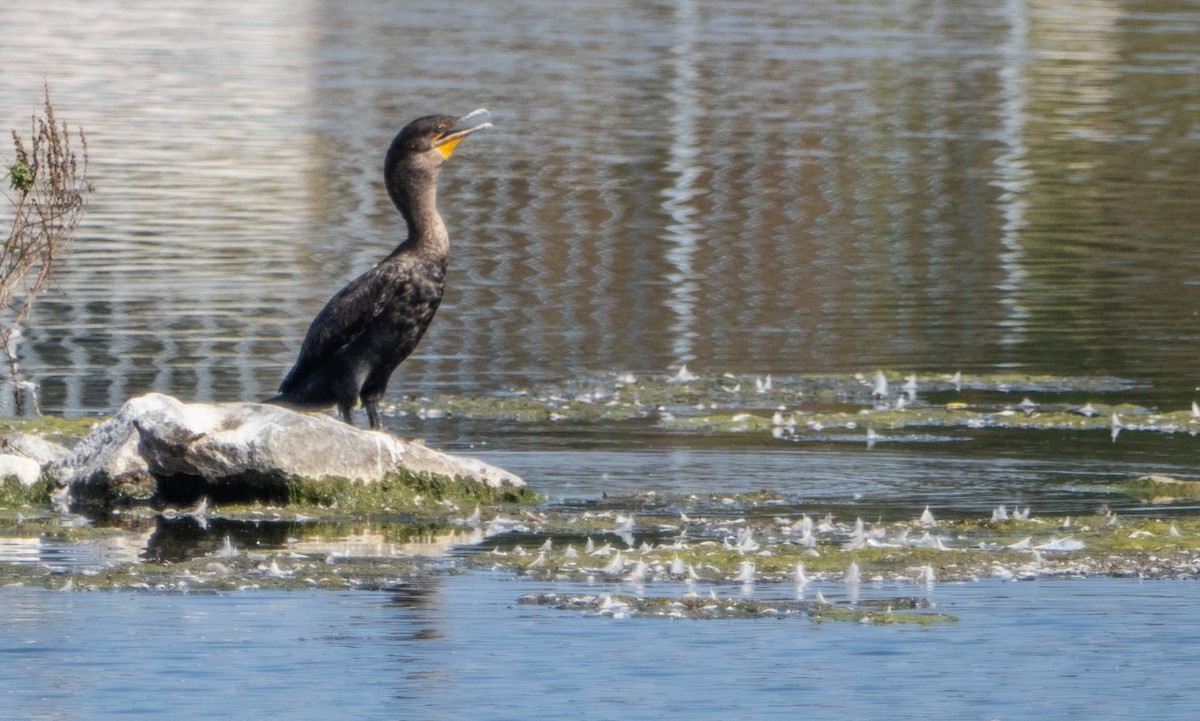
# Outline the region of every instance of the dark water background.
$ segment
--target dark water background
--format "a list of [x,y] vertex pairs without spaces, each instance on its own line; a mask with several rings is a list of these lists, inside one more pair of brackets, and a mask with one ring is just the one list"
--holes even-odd
[[[393,380],[392,397],[439,392],[490,394],[599,371],[795,374],[815,372],[1022,372],[1124,378],[1133,384],[1109,400],[1182,410],[1199,397],[1200,251],[1200,5],[1182,0],[1145,0],[590,2],[191,1],[67,0],[0,5],[0,127],[25,128],[48,81],[60,118],[87,130],[96,195],[72,254],[36,307],[20,354],[48,412],[104,415],[149,389],[200,400],[258,399],[272,392],[293,358],[309,321],[331,294],[392,249],[404,230],[380,183],[382,155],[395,132],[415,115],[489,107],[497,128],[466,141],[443,172],[439,202],[454,242],[448,292],[431,332]],[[413,599],[380,594],[242,593],[217,597],[0,591],[0,708],[21,718],[235,717],[461,718],[883,717],[896,718],[1193,718],[1195,584],[1097,581],[936,586],[935,600],[960,623],[931,629],[884,629],[761,622],[686,624],[598,620],[512,604],[534,585],[473,573],[436,582]],[[1147,471],[1195,477],[1197,438],[1146,434],[978,432],[946,443],[859,445],[720,438],[684,439],[606,429],[512,428],[407,419],[394,428],[452,449],[468,449],[520,473],[553,498],[650,487],[681,493],[772,489],[828,501],[862,495],[864,508],[983,513],[998,502],[1033,503],[1036,512],[1081,512],[1108,497],[1096,488]]]
[[60,116],[89,132],[96,195],[72,257],[32,319],[24,369],[43,384],[47,411],[106,412],[150,388],[201,399],[259,398],[275,389],[313,315],[335,290],[387,253],[404,231],[380,184],[382,155],[395,132],[415,115],[489,107],[498,127],[464,145],[443,173],[441,203],[455,245],[449,289],[436,325],[394,383],[393,392],[488,391],[595,370],[666,371],[686,361],[693,370],[761,374],[888,369],[928,372],[1015,370],[1137,379],[1152,400],[1187,403],[1200,380],[1196,349],[1200,291],[1200,212],[1194,192],[1200,172],[1200,12],[1191,2],[733,2],[595,3],[483,2],[447,9],[442,3],[344,2],[173,3],[170,10],[112,1],[56,3],[55,11],[9,2],[0,12],[0,125],[24,128],[49,81]]

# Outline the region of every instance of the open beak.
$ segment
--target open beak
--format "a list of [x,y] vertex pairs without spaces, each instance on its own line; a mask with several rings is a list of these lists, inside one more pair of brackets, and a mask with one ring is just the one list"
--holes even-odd
[[480,108],[458,118],[455,122],[453,128],[438,136],[433,143],[434,147],[445,159],[449,159],[457,145],[467,136],[479,130],[491,128],[490,115],[486,109]]

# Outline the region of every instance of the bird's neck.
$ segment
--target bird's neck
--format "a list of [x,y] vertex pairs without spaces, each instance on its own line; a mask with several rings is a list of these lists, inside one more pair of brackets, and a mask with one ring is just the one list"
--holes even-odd
[[437,186],[436,174],[414,173],[407,182],[393,185],[392,199],[406,222],[408,233],[407,239],[397,248],[397,252],[403,249],[423,255],[434,257],[447,255],[449,248],[449,238],[447,230],[436,206]]

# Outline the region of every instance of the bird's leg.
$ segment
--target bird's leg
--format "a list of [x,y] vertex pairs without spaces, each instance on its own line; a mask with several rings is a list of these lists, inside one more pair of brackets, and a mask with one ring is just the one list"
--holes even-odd
[[354,425],[352,415],[353,404],[348,403],[339,403],[338,406],[339,414],[344,422],[352,426]]
[[370,430],[379,430],[380,426],[380,416],[378,408],[379,399],[372,399],[370,400],[364,400],[363,404],[367,412]]

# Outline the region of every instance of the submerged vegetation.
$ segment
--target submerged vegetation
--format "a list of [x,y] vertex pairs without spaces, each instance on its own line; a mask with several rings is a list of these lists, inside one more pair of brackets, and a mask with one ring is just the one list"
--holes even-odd
[[532,594],[521,597],[519,603],[614,617],[644,617],[678,619],[734,619],[807,617],[818,623],[832,621],[887,625],[911,624],[918,625],[953,622],[958,620],[952,616],[920,610],[933,607],[927,600],[913,598],[875,599],[850,607],[831,604],[825,601],[783,600],[760,601],[742,598],[720,598],[714,594],[703,596],[693,593],[676,598],[602,594],[591,595]]
[[1154,503],[1164,503],[1184,499],[1200,499],[1200,481],[1186,481],[1162,475],[1144,475],[1121,486],[1121,490],[1129,495]]
[[[518,423],[647,423],[667,431],[748,433],[765,431],[780,440],[800,440],[840,433],[866,437],[878,431],[916,431],[932,429],[1011,429],[1101,431],[1116,436],[1121,430],[1200,433],[1200,409],[1157,410],[1112,399],[1135,384],[1117,378],[1079,378],[1014,374],[910,376],[879,371],[874,374],[812,374],[781,377],[696,376],[636,377],[629,373],[597,375],[575,381],[483,397],[445,396],[413,399],[386,407],[385,412],[428,420],[447,417]],[[1065,400],[1094,395],[1095,401]]]
[[[526,594],[519,602],[597,615],[700,619],[795,618],[877,624],[951,623],[955,618],[935,612],[925,598],[935,584],[997,578],[1005,580],[1096,576],[1163,578],[1200,576],[1200,515],[1177,515],[1170,520],[1096,515],[1076,518],[1035,516],[1029,509],[995,509],[988,518],[935,519],[928,511],[891,522],[839,518],[772,492],[729,496],[629,497],[535,507],[496,503],[465,506],[446,498],[424,501],[419,512],[376,507],[370,515],[333,506],[304,507],[241,506],[133,512],[115,515],[112,525],[98,526],[46,509],[0,510],[0,536],[8,539],[0,569],[0,585],[17,584],[72,591],[122,589],[164,592],[204,592],[252,589],[392,589],[426,576],[468,569],[499,571],[544,582],[608,590]],[[791,600],[777,597],[783,589],[793,589]],[[747,589],[767,590],[765,598]]]
[[489,553],[476,556],[472,562],[549,579],[585,580],[602,579],[643,584],[686,581],[708,583],[807,583],[814,580],[931,583],[967,581],[993,577],[1030,579],[1053,576],[1195,577],[1200,574],[1200,517],[1190,516],[1167,520],[1108,516],[1031,518],[999,508],[988,518],[935,520],[925,514],[906,521],[864,523],[861,518],[841,519],[782,502],[742,496],[723,499],[678,499],[676,515],[629,514],[608,510],[562,514],[544,510],[517,545],[498,538]]
[[[186,507],[120,508],[100,523],[71,515],[54,506],[54,488],[45,480],[28,488],[10,478],[0,485],[0,536],[10,541],[0,560],[0,585],[18,583],[64,590],[120,588],[172,592],[224,591],[251,588],[397,588],[415,578],[467,569],[485,570],[564,587],[562,591],[526,594],[519,602],[597,615],[703,619],[791,617],[876,624],[949,622],[922,600],[935,584],[996,578],[1008,580],[1097,576],[1164,578],[1200,576],[1200,515],[1164,506],[1161,517],[1117,515],[1104,506],[1074,518],[1000,506],[988,514],[939,518],[915,508],[884,518],[851,500],[816,502],[774,492],[674,495],[645,492],[552,502],[527,489],[494,488],[457,479],[403,473],[378,484],[287,479],[267,503],[233,503],[214,498]],[[434,421],[447,416],[509,423],[605,425],[635,424],[674,434],[762,433],[762,443],[820,438],[836,431],[869,444],[876,432],[953,427],[1094,430],[1116,437],[1123,429],[1195,434],[1200,430],[1200,410],[1162,412],[1112,400],[1130,385],[1122,380],[1012,376],[946,376],[920,381],[895,377],[879,373],[778,378],[638,378],[616,374],[489,397],[417,398],[388,410]],[[1104,498],[1130,497],[1156,502],[1200,497],[1200,481],[1150,475],[1105,487]],[[5,421],[6,429],[36,432],[69,446],[96,421]]]
[[[597,374],[566,382],[479,396],[451,395],[412,398],[384,406],[384,414],[434,422],[444,418],[540,425],[631,424],[678,432],[770,433],[777,440],[799,440],[842,432],[865,439],[867,431],[942,429],[1009,429],[1101,431],[1111,434],[1118,430],[1200,434],[1200,408],[1154,409],[1122,401],[1119,395],[1135,386],[1123,379],[1010,374],[909,376],[880,370],[872,378],[864,374],[805,374],[772,378],[768,376],[690,376],[684,381],[662,376],[638,377],[628,373]],[[0,432],[23,431],[69,439],[85,436],[101,419],[45,417],[41,419],[0,419]]]

